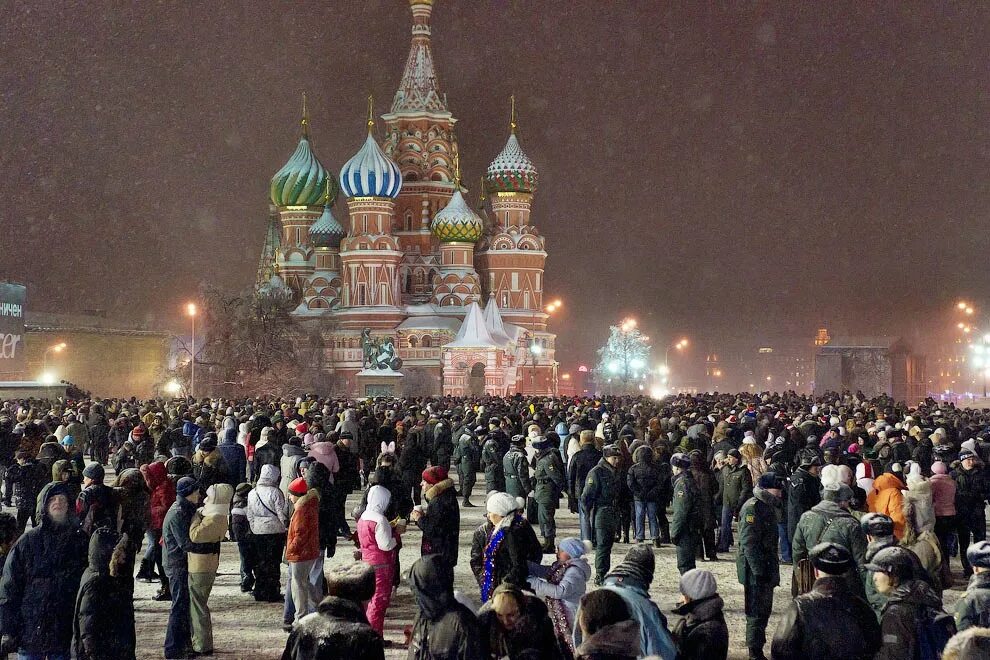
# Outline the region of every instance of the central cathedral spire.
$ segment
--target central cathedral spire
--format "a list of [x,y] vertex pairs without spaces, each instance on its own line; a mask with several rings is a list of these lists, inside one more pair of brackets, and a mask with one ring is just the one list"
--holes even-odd
[[447,113],[446,105],[440,94],[431,51],[431,32],[429,23],[434,0],[409,0],[413,17],[412,40],[410,50],[401,81],[395,95],[391,110],[392,114],[417,112]]

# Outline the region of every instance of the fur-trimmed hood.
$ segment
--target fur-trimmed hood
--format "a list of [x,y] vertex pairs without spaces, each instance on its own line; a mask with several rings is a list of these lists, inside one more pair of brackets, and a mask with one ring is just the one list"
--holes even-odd
[[429,501],[433,501],[444,492],[453,488],[454,484],[453,479],[447,478],[433,485],[425,491],[424,496]]

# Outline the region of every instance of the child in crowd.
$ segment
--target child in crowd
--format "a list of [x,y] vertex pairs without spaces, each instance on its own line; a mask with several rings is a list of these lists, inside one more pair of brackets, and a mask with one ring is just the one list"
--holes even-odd
[[376,590],[366,609],[366,615],[369,623],[376,632],[383,635],[385,614],[391,600],[395,567],[395,556],[398,551],[397,540],[401,532],[401,525],[393,526],[385,516],[391,497],[389,489],[376,485],[367,490],[367,508],[361,516],[357,526],[357,532],[363,561],[369,562],[375,569]]

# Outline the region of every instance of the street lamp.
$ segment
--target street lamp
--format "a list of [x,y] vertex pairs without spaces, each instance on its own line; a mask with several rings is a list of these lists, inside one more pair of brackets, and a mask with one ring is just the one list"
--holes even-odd
[[46,348],[43,354],[43,367],[42,371],[48,378],[53,380],[53,376],[48,371],[47,364],[48,354],[51,352],[60,353],[67,348],[67,344],[65,342],[61,342]]
[[[537,367],[538,357],[542,352],[542,347],[537,343],[536,330],[536,319],[537,309],[534,307],[532,318],[532,332],[530,336],[530,344],[529,351],[532,357],[531,387],[534,395],[536,392],[535,383]],[[544,310],[548,316],[561,309],[563,305],[562,300],[558,298],[545,306]],[[557,386],[554,381],[554,388]]]
[[195,303],[190,302],[186,306],[186,313],[191,318],[191,373],[189,395],[194,397],[195,385],[195,362],[196,352],[195,343],[196,339],[195,330],[195,322],[198,310]]
[[668,363],[669,351],[672,347],[677,350],[682,350],[688,346],[688,340],[684,338],[673,344],[667,346],[665,351],[665,355],[664,366],[669,374],[669,367]]

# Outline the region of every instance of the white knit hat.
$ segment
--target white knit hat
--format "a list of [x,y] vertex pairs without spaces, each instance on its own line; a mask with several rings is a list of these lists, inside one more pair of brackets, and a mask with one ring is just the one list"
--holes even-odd
[[514,497],[507,493],[495,491],[488,496],[486,504],[487,512],[505,517],[518,510],[524,508],[526,502],[521,498]]

